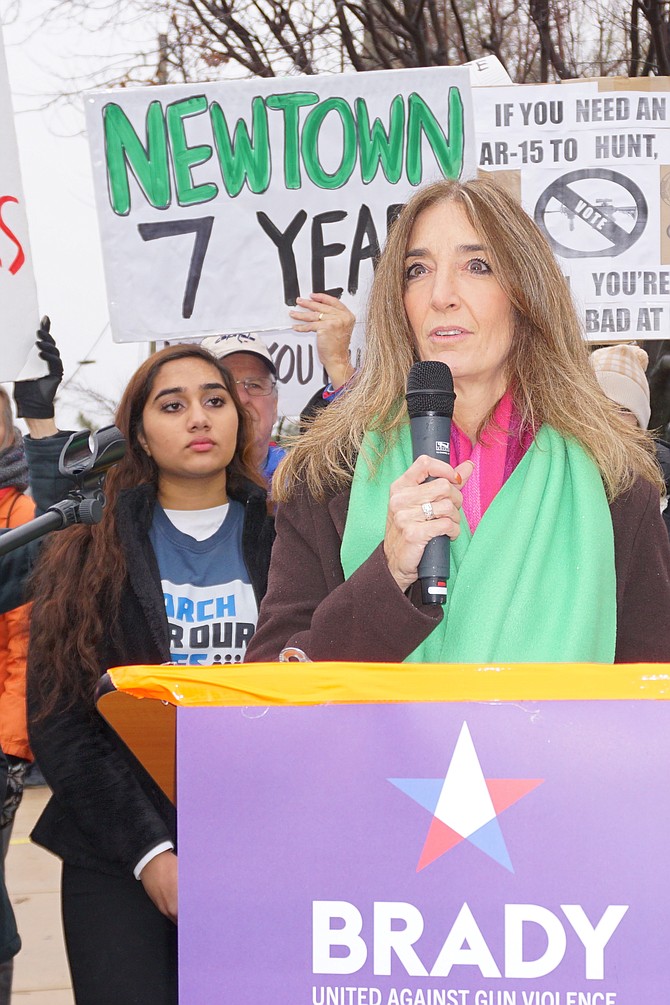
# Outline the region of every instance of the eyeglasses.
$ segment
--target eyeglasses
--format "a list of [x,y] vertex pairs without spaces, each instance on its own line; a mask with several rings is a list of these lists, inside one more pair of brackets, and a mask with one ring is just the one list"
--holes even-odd
[[274,390],[276,385],[276,381],[270,377],[265,378],[247,378],[235,381],[235,385],[242,385],[247,393],[251,396],[269,396]]

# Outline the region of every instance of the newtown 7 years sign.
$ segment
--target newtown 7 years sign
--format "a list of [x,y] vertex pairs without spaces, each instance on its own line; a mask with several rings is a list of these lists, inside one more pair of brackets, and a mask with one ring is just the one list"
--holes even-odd
[[468,68],[436,69],[170,86],[93,94],[86,104],[113,335],[117,342],[195,336],[209,333],[272,329],[289,326],[288,309],[298,298],[320,290],[344,297],[357,313],[363,310],[376,254],[384,242],[389,222],[417,185],[443,177],[470,177],[476,169]]

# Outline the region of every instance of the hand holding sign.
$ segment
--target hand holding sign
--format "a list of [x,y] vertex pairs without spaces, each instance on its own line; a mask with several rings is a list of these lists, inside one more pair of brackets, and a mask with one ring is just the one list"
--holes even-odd
[[326,370],[334,389],[340,387],[353,375],[354,368],[351,364],[349,350],[351,337],[356,319],[354,314],[337,298],[325,293],[315,293],[309,298],[298,298],[297,303],[300,310],[291,310],[288,315],[296,321],[293,326],[294,330],[300,332],[315,332],[317,337],[317,350],[320,361]]
[[48,364],[48,372],[45,376],[32,380],[17,381],[14,386],[14,396],[18,417],[27,418],[48,419],[54,417],[54,399],[63,375],[63,366],[59,351],[50,332],[50,319],[45,315],[41,320],[37,335],[36,343],[40,358]]

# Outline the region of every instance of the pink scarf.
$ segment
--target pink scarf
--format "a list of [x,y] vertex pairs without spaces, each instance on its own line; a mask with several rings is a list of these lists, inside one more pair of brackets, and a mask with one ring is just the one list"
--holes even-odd
[[534,439],[531,429],[521,430],[520,416],[514,407],[511,392],[507,391],[497,405],[491,422],[484,431],[480,440],[473,447],[469,438],[452,422],[450,445],[452,466],[454,467],[468,459],[474,462],[474,471],[463,490],[463,507],[471,532],[475,531],[484,513],[499,490],[525,454]]

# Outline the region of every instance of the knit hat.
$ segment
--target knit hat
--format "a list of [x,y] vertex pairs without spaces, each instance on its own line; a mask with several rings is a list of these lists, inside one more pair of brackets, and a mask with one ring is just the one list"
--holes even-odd
[[200,345],[220,360],[229,355],[241,352],[252,354],[262,359],[273,376],[277,376],[276,368],[269,351],[259,334],[252,332],[210,336],[203,339]]
[[647,429],[651,413],[649,385],[646,376],[649,355],[640,347],[629,343],[601,348],[594,351],[590,358],[597,379],[606,396],[635,415],[641,429]]

